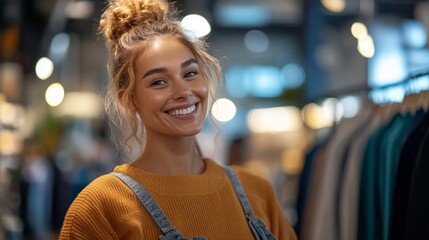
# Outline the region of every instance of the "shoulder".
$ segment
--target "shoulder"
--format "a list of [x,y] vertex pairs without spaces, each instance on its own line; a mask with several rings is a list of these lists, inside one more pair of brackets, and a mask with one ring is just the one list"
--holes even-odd
[[258,187],[271,186],[271,184],[269,180],[268,179],[254,173],[250,171],[244,167],[238,166],[234,166],[230,167],[232,168],[239,178],[243,185],[251,184],[256,186],[254,187]]
[[261,176],[256,174],[245,167],[236,165],[229,166],[218,163],[211,159],[207,158],[206,157],[207,169],[208,169],[212,170],[209,172],[216,172],[216,174],[221,174],[219,175],[225,176],[226,175],[225,168],[231,168],[235,173],[238,177],[240,181],[243,186],[249,185],[253,185],[256,187],[260,187],[268,185],[270,185],[269,181]]
[[276,194],[271,182],[266,178],[255,174],[244,167],[236,166],[232,166],[232,168],[237,175],[241,183],[246,194],[248,195],[249,199],[255,198],[261,201],[266,202],[271,202],[276,200]]
[[101,212],[108,208],[111,202],[116,196],[120,195],[119,191],[123,188],[121,185],[121,181],[114,176],[110,174],[105,174],[95,179],[80,192],[71,205],[67,214],[70,217],[77,217],[86,213],[91,214],[95,212]]
[[[69,238],[64,236],[71,236],[71,234],[80,234],[83,236],[101,236],[105,234],[109,236],[114,236],[115,232],[112,225],[116,221],[117,213],[113,210],[118,209],[118,203],[123,197],[127,195],[127,188],[122,185],[121,181],[111,174],[107,174],[99,177],[94,180],[79,193],[69,208],[65,217],[61,233],[62,239],[67,239]],[[98,233],[96,229],[103,229],[106,233]]]
[[106,174],[99,177],[94,180],[81,191],[75,201],[82,201],[89,200],[95,204],[103,204],[103,201],[107,201],[118,194],[118,191],[122,191],[126,190],[123,184],[118,178],[111,174]]

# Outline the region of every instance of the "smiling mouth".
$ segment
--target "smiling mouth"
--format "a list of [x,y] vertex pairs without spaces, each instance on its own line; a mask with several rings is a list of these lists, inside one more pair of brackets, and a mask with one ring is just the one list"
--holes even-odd
[[196,107],[196,104],[195,104],[191,106],[186,108],[180,109],[176,109],[169,111],[168,112],[169,115],[176,116],[186,115],[191,113],[195,111]]

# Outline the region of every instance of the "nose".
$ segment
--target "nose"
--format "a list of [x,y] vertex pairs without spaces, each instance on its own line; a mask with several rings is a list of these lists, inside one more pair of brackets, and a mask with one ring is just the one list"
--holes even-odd
[[188,82],[184,79],[179,79],[181,80],[175,81],[174,88],[174,93],[173,95],[174,99],[185,99],[189,98],[192,94],[192,90]]

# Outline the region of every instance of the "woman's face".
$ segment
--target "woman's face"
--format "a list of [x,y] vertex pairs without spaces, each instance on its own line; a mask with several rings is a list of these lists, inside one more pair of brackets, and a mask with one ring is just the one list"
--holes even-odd
[[171,136],[191,136],[197,134],[201,129],[204,122],[207,109],[208,93],[208,86],[202,74],[200,67],[197,63],[196,58],[190,50],[178,40],[172,37],[158,37],[151,42],[137,59],[135,64],[136,80],[133,102],[136,109],[145,125],[146,133],[149,138],[152,134]]

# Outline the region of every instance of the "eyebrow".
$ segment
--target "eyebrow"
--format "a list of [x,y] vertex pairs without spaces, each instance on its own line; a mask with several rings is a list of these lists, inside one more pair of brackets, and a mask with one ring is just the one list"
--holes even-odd
[[184,68],[194,63],[197,63],[196,59],[192,58],[193,59],[190,59],[186,61],[181,64],[181,67]]
[[[165,68],[156,68],[148,71],[144,74],[142,78],[144,78],[150,75],[158,73],[166,73],[167,71],[167,69]],[[184,68],[192,64],[197,63],[196,59],[192,58],[182,63],[181,64],[181,68]]]

